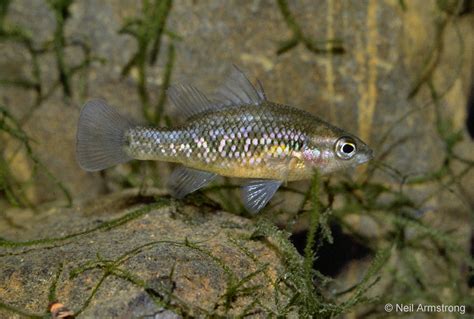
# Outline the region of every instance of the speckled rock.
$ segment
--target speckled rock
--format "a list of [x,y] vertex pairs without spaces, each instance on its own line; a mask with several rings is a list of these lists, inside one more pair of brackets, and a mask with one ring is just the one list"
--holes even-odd
[[[248,220],[219,211],[211,206],[182,205],[164,197],[156,200],[149,196],[134,196],[129,193],[110,195],[103,200],[72,209],[53,209],[30,218],[23,231],[12,232],[1,226],[2,240],[0,244],[0,317],[7,318],[28,314],[41,316],[45,314],[49,303],[53,300],[60,302],[81,318],[134,318],[138,317],[173,318],[185,316],[225,315],[232,316],[251,314],[256,317],[265,317],[289,301],[284,294],[286,287],[276,280],[285,272],[279,253],[261,241],[250,239],[254,225]],[[17,211],[11,213],[12,220],[21,214]]]

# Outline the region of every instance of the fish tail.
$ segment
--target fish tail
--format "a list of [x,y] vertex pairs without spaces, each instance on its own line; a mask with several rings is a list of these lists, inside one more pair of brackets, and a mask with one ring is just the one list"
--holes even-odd
[[78,123],[76,146],[76,154],[78,163],[80,167],[87,171],[99,171],[117,164],[126,162],[132,159],[125,151],[126,139],[125,132],[132,127],[131,123],[103,100],[91,100],[84,105],[81,111]]

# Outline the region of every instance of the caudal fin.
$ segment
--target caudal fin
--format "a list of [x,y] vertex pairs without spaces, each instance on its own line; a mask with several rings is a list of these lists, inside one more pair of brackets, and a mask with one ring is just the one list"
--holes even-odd
[[127,129],[131,128],[131,123],[123,117],[114,109],[108,105],[102,100],[91,100],[84,105],[81,111],[78,124],[77,133],[76,153],[79,166],[87,171],[98,171],[132,159],[124,151],[125,141],[125,133]]

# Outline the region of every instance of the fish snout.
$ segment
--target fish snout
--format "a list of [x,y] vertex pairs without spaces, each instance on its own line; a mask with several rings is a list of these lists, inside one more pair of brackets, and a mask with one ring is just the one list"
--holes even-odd
[[358,154],[357,155],[357,164],[362,164],[367,162],[373,159],[374,157],[374,153],[372,149],[368,148]]

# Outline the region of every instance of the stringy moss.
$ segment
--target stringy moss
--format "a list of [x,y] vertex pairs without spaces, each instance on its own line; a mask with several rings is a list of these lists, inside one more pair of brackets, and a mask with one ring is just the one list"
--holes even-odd
[[66,21],[70,16],[69,8],[73,2],[73,0],[48,0],[48,2],[55,15],[56,21],[56,29],[54,33],[54,50],[56,57],[58,73],[59,73],[59,79],[63,89],[63,92],[66,97],[71,97],[72,93],[71,85],[70,80],[70,71],[64,60],[64,50],[66,43],[64,35],[64,28]]
[[287,0],[276,0],[281,13],[288,27],[292,32],[292,36],[291,38],[280,43],[279,47],[276,52],[279,55],[284,53],[294,48],[301,43],[311,52],[317,54],[326,53],[341,54],[345,52],[345,50],[340,39],[329,39],[322,41],[315,41],[304,34],[300,26],[290,10],[288,4]]
[[[129,75],[132,69],[136,69],[138,75],[137,88],[137,93],[140,101],[143,118],[151,124],[158,126],[165,124],[171,126],[172,124],[171,119],[164,114],[164,108],[166,101],[166,90],[170,84],[176,56],[174,41],[180,41],[181,37],[175,33],[166,28],[166,23],[172,8],[173,0],[142,0],[141,16],[125,18],[125,22],[119,32],[121,34],[133,37],[137,44],[137,50],[123,67],[121,72],[122,78]],[[144,172],[143,166],[136,163],[131,163],[132,173],[122,177],[124,186],[141,187],[148,183],[156,186],[160,186],[161,177],[157,170],[157,166],[149,163],[144,164],[146,172]],[[162,87],[155,102],[153,101],[147,81],[148,68],[154,67],[159,57],[164,41],[164,35],[168,38],[165,67],[162,78]]]
[[167,56],[167,60],[163,77],[163,86],[157,102],[153,108],[151,105],[150,96],[146,80],[148,66],[153,66],[158,58],[162,44],[162,35],[165,34],[172,40],[177,40],[181,38],[173,33],[165,29],[167,19],[172,7],[172,0],[156,1],[143,0],[142,3],[142,16],[132,18],[128,18],[119,33],[130,35],[136,40],[138,48],[126,65],[122,68],[122,76],[128,75],[133,67],[137,68],[138,74],[138,78],[137,91],[140,98],[144,118],[155,125],[161,124],[166,97],[165,90],[169,86],[175,57],[174,43],[170,42]]
[[[32,149],[28,135],[23,130],[20,124],[6,108],[0,105],[0,139],[2,133],[20,142],[24,151],[33,164],[33,173],[31,179],[33,179],[40,172],[44,173],[48,178],[52,180],[61,191],[66,199],[69,207],[72,203],[72,198],[68,190],[49,170],[39,159]],[[19,182],[12,172],[10,167],[12,159],[10,158],[6,158],[4,153],[0,151],[0,193],[4,193],[6,198],[11,205],[19,207],[32,207],[32,206],[25,194],[25,190],[30,182]]]
[[0,301],[0,309],[2,309],[10,312],[23,317],[24,318],[29,318],[34,319],[38,318],[42,319],[46,317],[47,315],[48,314],[40,315],[32,314],[23,310],[24,309],[19,309],[15,307],[13,307]]
[[308,271],[304,264],[309,257],[303,258],[288,239],[290,234],[279,229],[267,221],[261,220],[256,229],[254,236],[255,239],[262,238],[268,239],[268,244],[272,245],[281,255],[281,259],[286,263],[285,273],[280,274],[280,280],[286,284],[294,293],[289,304],[287,304],[284,311],[281,315],[284,315],[293,309],[297,311],[302,318],[308,318],[317,316],[319,318],[330,318],[347,312],[353,308],[357,304],[370,301],[364,294],[378,281],[378,275],[381,269],[387,262],[390,255],[391,247],[386,248],[377,253],[362,280],[353,288],[353,292],[350,298],[343,302],[339,303],[333,299],[327,299],[315,281],[315,276],[319,277],[312,268]]
[[170,203],[167,199],[161,198],[163,199],[158,199],[156,203],[138,209],[126,214],[123,216],[103,223],[96,227],[89,229],[76,233],[71,234],[61,237],[55,237],[19,242],[0,238],[0,247],[10,248],[17,247],[26,247],[30,246],[54,244],[69,240],[77,237],[87,235],[96,231],[107,231],[125,224],[142,216],[148,213],[153,210],[161,208]]
[[[103,58],[93,55],[89,44],[79,39],[71,40],[65,38],[64,33],[64,29],[70,14],[69,9],[74,0],[49,0],[48,3],[55,17],[56,25],[55,31],[53,35],[53,45],[48,41],[41,43],[37,43],[31,31],[25,29],[18,25],[5,22],[11,0],[2,1],[0,8],[0,42],[14,42],[19,44],[24,47],[30,56],[31,60],[31,70],[32,78],[5,78],[0,75],[0,85],[11,85],[34,91],[36,96],[24,118],[19,122],[24,123],[29,118],[33,110],[38,108],[54,94],[59,87],[61,87],[65,98],[71,98],[74,92],[71,85],[73,76],[82,72],[87,72],[93,62],[105,63]],[[42,80],[42,68],[39,62],[40,58],[54,53],[56,64],[58,77],[48,88]],[[64,55],[64,50],[69,47],[78,47],[82,52],[85,57],[76,64],[68,63]]]
[[[52,48],[48,40],[44,43],[36,43],[32,32],[14,24],[5,22],[11,2],[10,0],[0,2],[0,42],[15,42],[24,47],[30,56],[31,60],[31,78],[6,78],[0,75],[0,85],[13,86],[35,91],[36,96],[23,118],[17,119],[10,114],[5,106],[0,106],[0,131],[21,142],[24,149],[33,164],[33,170],[32,181],[39,171],[51,179],[64,195],[69,207],[72,203],[72,198],[69,192],[62,182],[58,180],[38,158],[31,148],[30,139],[22,129],[22,124],[28,120],[34,109],[38,108],[53,95],[59,86],[61,86],[65,97],[70,98],[73,93],[71,85],[73,75],[89,68],[91,63],[95,61],[103,62],[103,59],[93,56],[87,43],[77,40],[69,43],[64,37],[64,27],[69,15],[69,8],[73,0],[51,0],[47,2],[55,14],[56,26]],[[33,182],[20,183],[13,175],[10,168],[10,159],[6,159],[3,152],[0,156],[0,192],[4,194],[9,203],[15,206],[34,208],[25,195],[25,188]],[[58,80],[47,88],[42,81],[42,69],[39,61],[40,57],[51,53],[53,50],[55,55],[58,73]],[[64,57],[64,49],[70,46],[77,46],[81,48],[85,58],[76,65],[68,65]]]
[[[165,244],[186,247],[187,243],[176,242],[174,241],[163,240],[159,241],[150,242],[135,248],[123,254],[114,260],[105,260],[98,255],[96,261],[91,261],[70,271],[70,279],[74,278],[86,271],[94,269],[99,269],[103,270],[103,274],[101,278],[93,289],[83,305],[74,312],[77,316],[84,311],[92,300],[100,287],[109,276],[114,276],[129,282],[143,289],[151,298],[155,302],[159,308],[166,308],[172,310],[177,313],[182,314],[189,310],[188,305],[180,300],[172,294],[172,290],[165,287],[158,291],[156,287],[150,287],[147,282],[130,272],[126,270],[119,268],[121,264],[140,253],[157,245],[161,245]],[[169,277],[171,281],[173,277],[174,267],[172,267]]]
[[[165,240],[150,242],[135,248],[125,253],[113,260],[106,260],[97,255],[97,260],[88,262],[70,271],[70,279],[75,278],[86,271],[94,269],[100,269],[104,272],[102,276],[83,305],[74,312],[78,315],[85,310],[96,293],[107,277],[114,276],[129,282],[144,289],[144,290],[160,308],[165,308],[173,311],[178,314],[186,316],[195,315],[199,313],[211,316],[222,314],[228,314],[234,301],[240,297],[250,295],[255,295],[261,286],[259,285],[247,285],[253,278],[267,269],[268,265],[263,266],[240,279],[238,279],[236,275],[224,262],[224,261],[205,248],[201,246],[199,242],[192,242],[187,239],[183,242]],[[151,249],[157,245],[172,245],[187,248],[197,252],[202,255],[208,257],[222,269],[227,278],[226,290],[221,295],[216,302],[214,309],[210,312],[197,306],[192,306],[172,294],[174,266],[171,268],[169,276],[170,284],[159,287],[153,286],[152,288],[147,282],[130,272],[126,270],[119,268],[121,264],[148,249]],[[256,305],[262,305],[256,300],[251,303],[243,310],[243,314],[253,311]],[[223,309],[219,308],[223,305]]]

